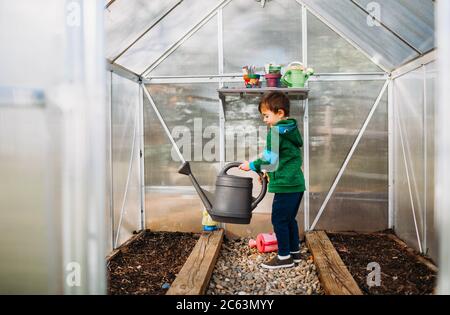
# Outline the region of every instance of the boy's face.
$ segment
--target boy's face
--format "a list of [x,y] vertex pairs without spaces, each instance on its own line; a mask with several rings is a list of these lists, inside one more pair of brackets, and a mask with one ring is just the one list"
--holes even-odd
[[265,123],[271,127],[284,118],[285,118],[284,111],[282,110],[280,110],[276,113],[272,112],[271,110],[264,106],[262,106],[261,108],[261,112],[263,117],[264,124]]

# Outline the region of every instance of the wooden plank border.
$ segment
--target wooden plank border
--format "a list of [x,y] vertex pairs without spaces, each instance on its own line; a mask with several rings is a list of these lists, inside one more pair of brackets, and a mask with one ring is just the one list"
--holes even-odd
[[403,241],[393,234],[387,234],[387,237],[394,241],[400,246],[404,248],[409,254],[413,256],[419,261],[423,264],[427,266],[430,270],[436,273],[438,273],[438,267],[430,260],[424,257],[417,253],[414,249],[410,247]]
[[306,233],[306,243],[313,256],[314,262],[318,270],[320,282],[326,294],[331,295],[362,295],[363,293],[350,273],[332,244],[327,235],[324,231],[314,231]]
[[215,231],[202,233],[194,248],[166,294],[169,295],[201,295],[205,294],[206,290],[220,250],[224,234],[223,228]]
[[106,256],[106,261],[108,262],[112,260],[117,254],[121,252],[123,248],[124,248],[139,238],[145,234],[147,230],[142,230],[135,234],[117,248],[110,253],[110,254]]

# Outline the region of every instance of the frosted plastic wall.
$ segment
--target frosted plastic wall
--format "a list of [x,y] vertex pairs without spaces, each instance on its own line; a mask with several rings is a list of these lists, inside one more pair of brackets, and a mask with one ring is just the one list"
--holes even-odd
[[[219,170],[219,156],[218,145],[219,137],[218,120],[219,102],[216,95],[217,84],[162,84],[148,86],[148,90],[178,145],[185,159],[191,163],[191,167],[197,179],[203,187],[213,190],[215,178]],[[146,194],[146,224],[151,229],[188,231],[201,229],[201,219],[203,206],[188,177],[177,172],[181,163],[178,159],[148,100],[144,97],[145,153],[145,181],[147,189]]]
[[[64,54],[60,53],[64,48],[66,38],[61,31],[61,26],[64,22],[64,2],[53,0],[43,0],[38,5],[44,7],[49,14],[37,14],[38,4],[30,5],[29,1],[23,0],[14,1],[14,6],[8,0],[2,0],[0,3],[0,38],[5,41],[0,52],[0,59],[2,63],[0,74],[0,85],[11,86],[48,87],[58,83],[64,78]],[[13,24],[21,26],[14,28],[14,32],[10,31]],[[30,51],[31,47],[35,58],[30,58]],[[19,64],[23,71],[16,71]],[[24,73],[25,69],[30,69],[25,76]],[[40,62],[35,62],[38,57]]]
[[427,154],[426,163],[426,192],[427,198],[426,203],[424,229],[425,227],[425,247],[431,257],[437,262],[438,260],[438,234],[435,225],[436,220],[434,202],[434,172],[435,168],[434,164],[435,156],[435,141],[434,137],[435,129],[435,94],[437,73],[436,64],[437,63],[433,62],[425,66],[426,89],[425,104],[427,132],[426,139],[427,144],[426,153]]
[[296,60],[301,61],[302,54],[301,17],[301,6],[294,1],[273,0],[267,3],[263,9],[258,2],[253,1],[241,0],[233,0],[230,4],[225,7],[223,11],[223,34],[224,56],[224,72],[231,73],[241,72],[242,66],[247,65],[263,65],[269,62],[273,62],[286,65],[290,62]]
[[57,279],[56,274],[52,277],[50,271],[60,253],[56,251],[59,244],[55,243],[60,239],[58,224],[51,224],[46,218],[52,218],[57,223],[58,216],[49,205],[50,187],[47,177],[52,171],[48,158],[50,149],[47,139],[50,135],[49,131],[46,125],[47,115],[43,108],[7,108],[0,106],[0,156],[1,160],[0,169],[2,176],[0,195],[0,228],[2,235],[0,246],[2,253],[0,261],[0,293],[5,294],[15,294],[52,293]]
[[[102,31],[103,1],[70,1],[46,0],[33,2],[21,0],[11,2],[0,0],[0,39],[3,44],[0,54],[0,170],[1,177],[0,198],[0,229],[2,233],[0,244],[0,294],[101,294],[105,292],[104,255],[104,171],[104,69],[103,42]],[[88,37],[83,31],[87,26],[90,31]]]
[[113,178],[112,176],[111,157],[112,159],[111,150],[111,142],[112,131],[110,122],[111,116],[111,104],[112,72],[108,71],[105,73],[106,79],[106,102],[105,100],[106,108],[106,115],[108,123],[106,129],[106,151],[105,156],[106,166],[105,175],[106,173],[105,184],[105,194],[106,192],[105,201],[105,217],[106,227],[105,231],[106,235],[106,252],[109,253],[113,250],[113,225],[112,210],[111,208],[114,204],[112,200],[113,193],[112,188],[112,182]]
[[140,209],[139,144],[139,99],[139,84],[114,74],[112,80],[112,143],[113,165],[112,169],[113,173],[114,231],[114,239],[116,241],[122,209],[123,213],[119,236],[116,246],[118,246],[125,241],[132,235],[133,231],[138,231],[140,228],[141,213]]
[[[309,101],[310,143],[310,224],[314,220],[355,139],[380,91],[384,81],[337,81],[333,82],[310,82],[311,91]],[[363,137],[335,191],[316,226],[316,229],[373,231],[387,229],[387,96],[385,94]]]
[[[421,223],[423,222],[423,189],[424,185],[423,178],[424,171],[423,138],[423,103],[424,97],[423,70],[420,69],[395,80],[394,89],[395,116],[395,187],[395,229],[398,235],[418,250],[419,245],[416,233],[416,225],[417,225],[419,236],[423,240],[423,228]],[[414,220],[414,215],[416,220],[416,224]]]
[[[48,125],[49,113],[45,106],[48,92],[64,77],[64,57],[62,53],[66,37],[59,33],[63,24],[64,2],[48,0],[33,4],[28,1],[0,1],[0,38],[4,44],[0,50],[0,149],[0,230],[2,234],[0,241],[0,294],[45,294],[62,292],[62,271],[60,258],[62,254],[60,246],[61,238],[60,214],[54,206],[53,194],[56,182],[52,182],[59,173],[55,173],[55,165],[51,161],[58,161],[61,152],[52,150],[50,139],[55,140]],[[50,16],[36,14],[42,5],[53,14]],[[34,58],[29,57],[30,47],[33,47]],[[10,25],[21,25],[14,28]],[[28,72],[24,76],[24,68]]]
[[[217,34],[217,17],[213,17],[210,21],[205,24],[202,28],[188,39],[165,60],[152,71],[150,72],[150,76],[165,75],[189,75],[214,74],[218,73],[218,57]],[[189,55],[189,59],[185,57]]]
[[426,76],[423,67],[415,70],[395,80],[394,89],[394,101],[396,112],[395,136],[394,140],[395,146],[395,165],[394,169],[395,188],[394,192],[395,226],[396,233],[409,244],[418,250],[419,246],[416,229],[417,228],[423,251],[428,252],[433,258],[437,259],[436,246],[436,240],[433,232],[434,228],[434,202],[433,171],[434,145],[432,138],[434,127],[434,74],[433,65],[425,67],[428,69]]

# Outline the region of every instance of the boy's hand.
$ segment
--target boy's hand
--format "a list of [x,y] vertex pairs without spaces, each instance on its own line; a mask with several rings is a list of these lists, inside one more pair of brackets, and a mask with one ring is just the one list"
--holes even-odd
[[247,161],[243,162],[239,167],[239,169],[246,171],[250,171],[251,170],[249,164],[249,162]]
[[[269,181],[269,178],[267,172],[264,171],[263,173],[263,177],[267,178],[267,181]],[[262,184],[262,178],[260,175],[258,178],[260,184]]]

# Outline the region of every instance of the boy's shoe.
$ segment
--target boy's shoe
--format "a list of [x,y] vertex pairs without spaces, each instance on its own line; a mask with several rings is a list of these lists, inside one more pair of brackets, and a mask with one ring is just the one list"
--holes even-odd
[[294,263],[300,263],[301,261],[301,256],[300,252],[294,253],[291,252],[290,254],[292,258]]
[[278,258],[278,255],[277,255],[269,261],[261,264],[261,267],[267,269],[274,269],[285,268],[289,268],[294,266],[294,262],[292,258],[292,257],[287,258],[282,260]]

